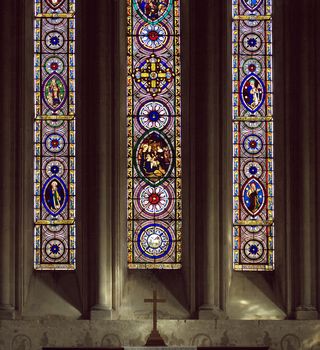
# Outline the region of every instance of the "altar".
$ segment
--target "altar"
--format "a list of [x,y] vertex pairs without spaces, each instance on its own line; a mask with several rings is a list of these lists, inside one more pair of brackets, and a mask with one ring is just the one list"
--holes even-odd
[[153,316],[152,329],[150,333],[144,346],[127,346],[119,347],[121,346],[111,347],[113,346],[105,347],[90,347],[86,346],[82,347],[81,346],[75,347],[43,347],[42,350],[212,350],[236,349],[241,350],[268,350],[269,347],[262,346],[246,347],[240,346],[238,347],[233,345],[227,346],[175,346],[173,345],[167,346],[159,331],[157,327],[157,303],[163,303],[167,300],[158,298],[156,289],[155,291],[154,289],[152,298],[144,299],[145,303],[153,303]]

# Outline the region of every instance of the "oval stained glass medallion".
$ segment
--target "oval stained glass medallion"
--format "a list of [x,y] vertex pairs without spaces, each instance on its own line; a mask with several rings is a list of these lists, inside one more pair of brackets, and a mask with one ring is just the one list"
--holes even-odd
[[169,175],[172,163],[172,147],[166,137],[158,131],[152,131],[145,134],[142,138],[137,147],[136,158],[136,166],[139,173],[144,177],[146,181],[152,184],[158,184],[164,180]]
[[48,213],[55,217],[59,215],[63,211],[66,206],[68,199],[68,191],[66,186],[64,182],[57,176],[53,176],[47,180],[44,185],[42,191],[42,201],[44,206]]
[[254,113],[258,111],[262,106],[265,100],[265,87],[261,79],[255,74],[249,74],[243,81],[240,87],[240,91],[241,95],[240,94],[241,101],[244,106],[249,112]]
[[55,112],[62,108],[62,107],[66,101],[67,97],[67,86],[64,80],[60,75],[56,73],[51,73],[44,82],[42,90],[43,92],[43,99],[48,108],[54,112]]
[[255,216],[259,214],[262,210],[264,206],[265,202],[265,190],[263,186],[258,179],[257,179],[253,177],[246,181],[243,187],[241,194],[242,199],[242,203],[245,209],[250,215]]

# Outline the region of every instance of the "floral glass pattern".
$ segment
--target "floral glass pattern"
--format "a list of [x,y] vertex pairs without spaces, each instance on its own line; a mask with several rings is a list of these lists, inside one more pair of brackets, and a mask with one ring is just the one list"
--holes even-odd
[[75,0],[35,0],[34,27],[34,105],[35,109],[34,122],[34,261],[34,269],[39,270],[74,270],[76,265],[75,258]]
[[181,228],[182,224],[181,193],[181,103],[180,70],[180,15],[179,0],[127,0],[127,100],[128,157],[127,161],[128,191],[128,264],[130,269],[177,269],[181,267]]
[[272,0],[232,0],[233,4],[233,46],[232,55],[233,89],[233,265],[235,270],[256,271],[267,271],[274,270],[274,176],[273,145],[273,98],[272,75]]

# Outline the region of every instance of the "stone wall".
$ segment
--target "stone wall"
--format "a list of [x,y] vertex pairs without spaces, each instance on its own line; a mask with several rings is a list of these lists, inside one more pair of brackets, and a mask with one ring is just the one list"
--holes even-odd
[[[268,346],[273,350],[320,350],[320,321],[205,321],[193,320],[183,321],[161,320],[159,324],[159,330],[168,345],[177,346]],[[104,347],[143,346],[152,327],[151,321],[72,321],[61,319],[34,321],[0,321],[0,350],[40,350],[44,347]]]

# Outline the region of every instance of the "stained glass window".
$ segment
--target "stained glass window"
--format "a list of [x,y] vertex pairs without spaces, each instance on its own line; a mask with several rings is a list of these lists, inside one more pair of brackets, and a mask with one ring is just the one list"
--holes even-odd
[[36,270],[75,270],[75,55],[75,0],[35,0],[34,37],[34,102],[35,106],[34,125],[34,264]]
[[269,271],[274,269],[274,189],[273,134],[273,98],[272,75],[272,0],[233,0],[233,55],[232,59],[233,69],[233,262],[235,270]]
[[127,26],[128,58],[127,97],[128,157],[127,161],[128,189],[128,260],[129,268],[138,269],[176,269],[181,267],[181,144],[180,57],[180,27],[179,0],[127,0]]

